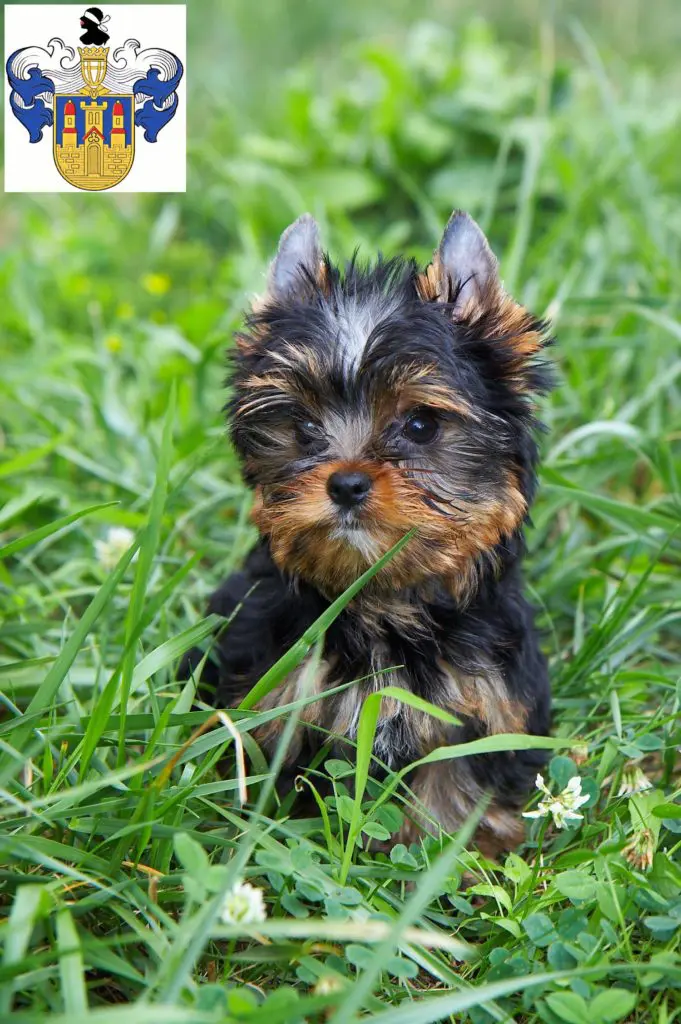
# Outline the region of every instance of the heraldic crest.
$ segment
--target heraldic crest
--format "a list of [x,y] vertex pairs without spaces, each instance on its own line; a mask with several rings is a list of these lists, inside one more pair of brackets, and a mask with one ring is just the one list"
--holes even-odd
[[[176,90],[183,74],[183,66],[179,58],[168,50],[157,48],[142,49],[139,40],[129,39],[111,54],[110,48],[98,45],[71,47],[58,38],[51,38],[45,48],[35,45],[15,50],[8,59],[6,69],[11,89],[10,102],[13,113],[29,132],[30,143],[41,143],[45,127],[52,127],[54,163],[62,177],[78,188],[94,192],[112,188],[125,178],[132,167],[135,149],[135,127],[143,128],[145,142],[155,143],[161,130],[174,117],[178,103]],[[80,40],[109,40],[103,24],[109,20],[98,8],[89,8],[80,23],[87,30]]]

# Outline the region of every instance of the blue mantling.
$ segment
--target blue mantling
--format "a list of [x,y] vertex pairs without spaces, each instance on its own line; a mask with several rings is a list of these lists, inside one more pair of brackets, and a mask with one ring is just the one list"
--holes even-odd
[[[11,54],[6,65],[8,80],[11,87],[10,102],[13,112],[17,118],[28,130],[31,143],[39,142],[43,136],[43,127],[53,125],[53,110],[45,104],[43,100],[38,98],[40,94],[48,92],[54,94],[55,86],[52,80],[44,76],[41,70],[34,66],[29,69],[28,78],[19,78],[14,74],[12,66],[15,60],[22,51],[21,49]],[[19,106],[15,97],[19,96],[23,102],[23,106]]]
[[144,139],[149,142],[155,142],[160,131],[172,118],[177,110],[178,102],[177,96],[173,95],[172,104],[166,108],[159,108],[174,92],[183,75],[183,65],[176,56],[178,67],[176,73],[166,81],[161,81],[159,69],[151,67],[145,78],[138,80],[133,87],[133,93],[151,97],[137,110],[135,117],[135,124],[144,128]]

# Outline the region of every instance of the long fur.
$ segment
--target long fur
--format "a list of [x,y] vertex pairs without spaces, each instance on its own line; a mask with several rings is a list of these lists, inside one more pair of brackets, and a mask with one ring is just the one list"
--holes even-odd
[[[319,745],[332,735],[339,746],[355,737],[362,700],[390,681],[457,715],[461,726],[448,726],[397,701],[385,701],[373,752],[388,768],[402,768],[437,747],[504,731],[546,735],[550,722],[550,695],[545,661],[540,651],[531,608],[522,592],[523,530],[536,489],[537,429],[534,395],[551,387],[551,375],[540,354],[548,339],[545,326],[505,294],[494,278],[462,307],[459,301],[466,280],[446,277],[437,256],[423,273],[412,260],[394,259],[363,265],[354,257],[343,271],[324,256],[299,270],[289,291],[268,293],[247,317],[232,357],[228,421],[246,480],[256,491],[254,518],[262,537],[241,571],[226,581],[212,597],[208,610],[232,618],[204,669],[202,681],[220,706],[233,707],[346,586],[411,527],[418,527],[414,539],[335,620],[325,638],[322,663],[311,686],[315,694],[358,679],[343,692],[307,705],[289,759],[292,770],[303,770]],[[412,788],[425,808],[419,827],[454,829],[486,791],[494,796],[482,827],[503,846],[518,839],[517,811],[544,759],[539,751],[515,752],[450,761],[415,773]],[[366,472],[372,480],[372,492],[356,514],[337,509],[325,486],[332,471]],[[426,409],[437,419],[439,434],[431,444],[417,445],[405,438],[405,419],[416,409]],[[299,697],[302,674],[298,671],[263,706]],[[279,735],[272,722],[258,735],[262,745],[271,750]],[[196,649],[184,660],[183,673],[194,671],[203,654]]]

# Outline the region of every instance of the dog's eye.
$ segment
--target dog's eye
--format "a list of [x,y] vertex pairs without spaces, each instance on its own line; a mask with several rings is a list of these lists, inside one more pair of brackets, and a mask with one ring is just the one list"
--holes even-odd
[[296,421],[294,425],[296,440],[301,447],[307,450],[318,450],[324,447],[325,443],[320,425],[311,419],[301,419]]
[[439,431],[439,424],[436,416],[427,410],[418,410],[410,415],[406,421],[403,428],[403,433],[406,438],[411,441],[418,444],[426,444],[432,442],[436,437]]

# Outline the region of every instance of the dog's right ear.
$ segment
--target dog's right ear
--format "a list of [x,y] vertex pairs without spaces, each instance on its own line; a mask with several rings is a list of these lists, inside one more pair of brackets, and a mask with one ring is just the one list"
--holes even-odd
[[280,239],[277,253],[270,267],[268,278],[267,297],[276,300],[286,299],[309,288],[310,283],[319,279],[322,268],[322,254],[317,223],[311,215],[307,213],[302,215],[285,230]]
[[436,255],[440,278],[440,296],[453,302],[456,313],[471,312],[484,306],[500,291],[498,262],[492,251],[482,230],[468,214],[460,210],[455,210],[446,227]]

